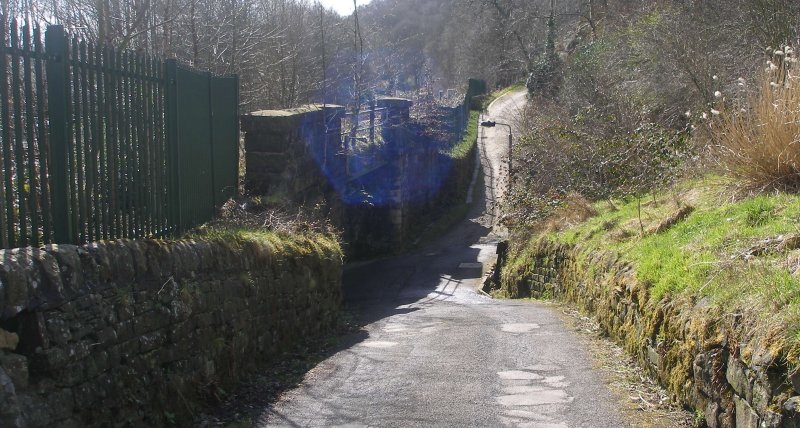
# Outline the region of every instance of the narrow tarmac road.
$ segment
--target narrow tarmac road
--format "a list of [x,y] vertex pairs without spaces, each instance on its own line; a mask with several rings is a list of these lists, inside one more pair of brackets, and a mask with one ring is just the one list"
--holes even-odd
[[[511,426],[534,427],[615,427],[636,426],[624,420],[601,375],[594,370],[581,341],[548,306],[524,301],[493,300],[476,292],[482,273],[481,265],[493,262],[496,243],[504,232],[496,227],[497,202],[503,195],[507,141],[507,129],[498,127],[481,132],[480,140],[485,189],[476,189],[476,203],[468,219],[440,240],[414,253],[347,269],[344,278],[346,301],[364,321],[368,335],[362,342],[336,353],[309,372],[300,387],[288,392],[256,421],[256,426],[323,427],[397,426],[486,427]],[[525,92],[514,92],[499,99],[490,108],[486,117],[511,123],[514,112],[525,103]]]

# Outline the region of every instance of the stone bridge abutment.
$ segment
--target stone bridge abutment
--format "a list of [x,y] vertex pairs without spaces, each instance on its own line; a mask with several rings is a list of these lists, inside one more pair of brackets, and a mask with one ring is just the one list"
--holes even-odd
[[[379,99],[360,113],[348,113],[343,106],[315,104],[287,110],[261,110],[242,116],[241,124],[245,142],[245,189],[250,195],[289,201],[297,205],[313,206],[323,202],[331,221],[342,230],[347,252],[356,257],[380,253],[393,252],[409,243],[415,225],[444,205],[464,202],[453,197],[464,194],[468,183],[452,179],[453,175],[469,177],[474,164],[474,153],[456,161],[448,156],[445,149],[460,140],[469,115],[469,96],[458,107],[444,108],[451,124],[448,141],[428,137],[425,127],[411,119],[412,100],[388,97]],[[363,126],[356,122],[360,115],[365,117]],[[470,174],[456,174],[466,168]]]

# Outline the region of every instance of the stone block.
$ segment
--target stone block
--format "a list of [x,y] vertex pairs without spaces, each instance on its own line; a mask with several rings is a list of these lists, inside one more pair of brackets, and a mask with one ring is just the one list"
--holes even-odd
[[745,400],[734,394],[735,410],[735,419],[737,428],[759,428],[759,419],[757,414]]
[[[93,407],[100,403],[106,396],[108,392],[106,388],[104,388],[100,382],[90,381],[78,385],[73,388],[75,396],[81,407]],[[67,416],[71,416],[70,412]]]
[[787,428],[800,428],[800,396],[795,396],[788,399],[782,406],[782,410],[784,410],[784,414],[782,420],[782,427]]
[[96,377],[107,371],[112,366],[108,351],[103,351],[93,350],[90,356],[85,361],[86,377],[91,379]]
[[770,411],[765,411],[761,417],[760,428],[780,428],[783,424],[783,418],[781,414]]
[[[55,382],[57,387],[64,388],[70,388],[86,381],[87,380],[84,371],[84,364],[80,363],[73,363],[71,364],[64,365],[53,371],[47,373]],[[50,393],[51,397],[54,393]]]
[[170,314],[170,324],[173,324],[187,320],[191,317],[193,312],[192,307],[188,304],[180,300],[174,300],[168,306]]
[[92,319],[85,321],[74,321],[70,324],[72,325],[71,331],[72,339],[75,340],[80,340],[86,338],[90,336],[94,336],[97,332],[96,326],[105,326],[105,324],[102,320],[98,319]]
[[288,135],[274,132],[264,131],[254,131],[245,133],[245,149],[246,153],[258,152],[265,153],[283,153],[287,151],[291,142],[291,140]]
[[54,257],[57,261],[59,268],[59,273],[61,277],[63,285],[68,292],[73,293],[80,289],[83,285],[84,280],[80,257],[79,255],[78,246],[62,244],[45,245],[44,250]]
[[289,158],[284,154],[265,153],[254,152],[246,154],[245,165],[248,176],[253,173],[262,174],[281,174],[289,165]]
[[301,122],[302,111],[296,110],[262,110],[241,116],[241,125],[242,131],[246,133],[253,132],[269,132],[279,134],[287,134],[296,131]]
[[117,331],[113,327],[109,326],[102,329],[97,332],[97,337],[98,343],[101,348],[105,348],[113,345],[117,343],[118,338]]
[[[194,268],[198,273],[203,272],[212,272],[219,268],[218,259],[219,251],[224,249],[223,253],[231,254],[232,253],[227,246],[200,240],[193,242],[192,247],[196,253],[198,265]],[[237,262],[235,257],[228,257],[228,260],[233,263]]]
[[135,359],[139,352],[139,343],[137,339],[132,339],[121,343],[115,347],[111,348],[109,351],[110,358],[113,355],[119,355],[118,359],[119,365],[123,366],[127,366]]
[[211,327],[214,323],[214,316],[209,312],[206,313],[198,314],[195,318],[196,327],[199,328]]
[[166,334],[161,331],[158,331],[147,334],[145,334],[139,337],[139,352],[149,352],[158,348],[163,345],[166,341]]
[[37,294],[43,303],[53,306],[62,302],[65,297],[65,290],[61,275],[58,259],[45,250],[35,248],[28,249],[32,258],[41,271],[41,280],[37,287]]
[[137,315],[134,319],[134,324],[133,324],[135,336],[141,336],[159,329],[164,329],[170,325],[171,315],[169,309],[162,307],[157,307],[154,310]]
[[16,388],[26,389],[29,384],[29,378],[28,359],[24,356],[13,353],[5,353],[0,350],[0,367],[4,370],[6,374],[12,381]]
[[129,340],[135,337],[135,333],[134,326],[135,321],[132,318],[121,321],[115,328],[117,338],[117,342],[124,342]]
[[185,278],[190,278],[195,276],[195,272],[199,265],[199,260],[198,255],[194,248],[194,241],[190,240],[176,241],[172,246],[173,264],[173,272],[174,280],[179,281]]
[[45,319],[45,323],[48,337],[55,345],[63,346],[72,341],[73,335],[72,337],[70,322],[65,316],[57,314],[52,314]]
[[122,240],[103,243],[105,257],[110,265],[108,268],[109,272],[108,280],[111,282],[131,282],[135,279],[136,273],[135,263],[136,259],[129,248],[131,241]]
[[760,412],[764,412],[768,409],[770,401],[772,397],[772,393],[770,387],[759,380],[755,380],[752,385],[752,397],[751,401],[752,405],[756,410]]
[[84,424],[79,422],[75,419],[71,417],[66,419],[56,421],[54,425],[58,426],[60,428],[82,428],[86,425]]
[[17,348],[19,341],[19,336],[15,333],[0,329],[0,350],[8,350],[13,351]]
[[94,242],[83,247],[87,254],[81,257],[84,267],[84,272],[90,272],[94,275],[90,284],[96,284],[100,282],[106,283],[112,280],[114,271],[114,267],[108,255],[106,246],[101,242]]
[[712,401],[708,401],[705,407],[704,412],[705,420],[708,428],[720,428],[719,420],[718,419],[720,411],[719,406],[716,402]]
[[136,281],[140,281],[150,275],[147,262],[147,251],[148,247],[147,242],[150,240],[126,240],[125,244],[130,252],[132,258],[131,263],[132,268],[133,268]]
[[746,367],[738,358],[731,354],[729,357],[726,372],[726,379],[736,393],[741,397],[748,401],[752,399],[752,389],[750,380],[747,373],[748,369]]
[[142,349],[142,353],[136,356],[131,361],[129,365],[133,372],[139,376],[147,379],[146,386],[141,386],[144,388],[148,388],[148,386],[152,386],[151,383],[159,365],[159,355],[158,351],[146,352]]
[[647,346],[647,359],[650,364],[652,369],[657,373],[661,368],[661,356],[655,347]]
[[157,280],[164,280],[172,275],[174,269],[172,251],[172,246],[165,241],[151,240],[141,241],[143,249],[147,271],[149,276]]
[[59,426],[51,408],[49,401],[49,396],[43,398],[37,397],[21,396],[22,409],[27,425],[25,426],[38,427],[44,427]]
[[76,305],[78,311],[91,311],[103,302],[103,298],[101,294],[97,293],[90,293],[77,298],[74,301]]
[[0,318],[11,318],[30,306],[31,302],[33,286],[30,283],[30,275],[29,271],[33,271],[32,266],[27,266],[23,263],[18,255],[16,250],[0,250],[0,260],[4,261],[0,265],[0,280],[4,293],[0,293],[0,302],[3,306],[0,306]]

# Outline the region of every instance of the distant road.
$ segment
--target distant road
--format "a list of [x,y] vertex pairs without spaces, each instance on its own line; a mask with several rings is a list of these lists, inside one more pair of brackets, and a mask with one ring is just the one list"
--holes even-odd
[[[503,196],[507,139],[505,127],[484,130],[480,138],[485,187],[479,190],[470,217],[440,240],[412,254],[391,258],[348,269],[344,277],[346,302],[366,324],[367,338],[347,349],[338,352],[310,371],[300,387],[288,392],[256,421],[256,426],[319,427],[467,427],[521,426],[526,427],[616,427],[637,426],[624,420],[601,375],[593,369],[582,342],[549,307],[534,302],[493,300],[476,292],[482,273],[480,266],[492,262],[497,239],[504,233],[496,228],[495,201]],[[525,103],[525,92],[514,92],[494,102],[486,116],[496,120],[513,122],[515,111]]]

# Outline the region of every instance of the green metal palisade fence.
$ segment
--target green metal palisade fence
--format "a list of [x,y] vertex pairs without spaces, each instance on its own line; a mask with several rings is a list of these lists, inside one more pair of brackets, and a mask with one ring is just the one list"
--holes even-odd
[[103,239],[158,237],[178,234],[212,219],[219,207],[237,191],[239,125],[238,116],[238,76],[219,77],[178,65],[175,60],[162,61],[142,55],[69,38],[61,26],[48,26],[43,45],[39,28],[19,27],[13,20],[8,27],[0,19],[0,74],[0,247],[9,248],[56,243],[83,243]]

